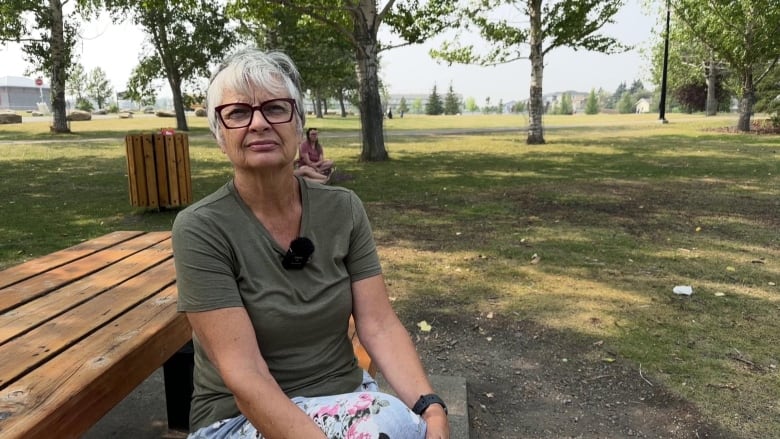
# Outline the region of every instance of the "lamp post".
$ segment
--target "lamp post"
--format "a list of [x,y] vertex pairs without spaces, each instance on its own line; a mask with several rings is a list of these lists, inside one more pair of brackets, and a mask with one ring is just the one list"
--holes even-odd
[[668,122],[665,117],[665,113],[667,85],[668,56],[669,48],[669,39],[670,17],[670,9],[669,0],[667,0],[666,28],[665,33],[664,54],[662,76],[661,91],[659,109],[659,121],[664,124]]

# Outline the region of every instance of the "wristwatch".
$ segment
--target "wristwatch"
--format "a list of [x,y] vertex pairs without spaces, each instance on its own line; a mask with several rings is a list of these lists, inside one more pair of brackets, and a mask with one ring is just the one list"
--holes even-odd
[[431,404],[437,404],[441,405],[445,412],[445,414],[448,414],[447,406],[444,402],[438,395],[434,394],[428,394],[426,395],[421,395],[417,402],[413,405],[412,411],[419,416],[423,414]]

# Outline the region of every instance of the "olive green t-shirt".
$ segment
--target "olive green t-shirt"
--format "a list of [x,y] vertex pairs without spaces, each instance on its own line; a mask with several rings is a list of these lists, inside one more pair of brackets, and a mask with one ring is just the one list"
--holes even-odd
[[[277,244],[239,196],[231,182],[178,214],[173,226],[173,244],[179,296],[178,309],[183,312],[198,312],[229,307],[245,307],[253,324],[262,355],[276,381],[289,397],[338,394],[352,391],[360,384],[362,376],[347,335],[348,321],[352,311],[352,282],[380,274],[381,270],[369,222],[361,202],[353,192],[344,188],[320,185],[298,178],[301,188],[302,214],[300,236],[311,239],[315,249],[305,268],[298,270],[283,269],[282,260],[288,249]],[[194,391],[190,417],[191,431],[240,414],[233,397],[198,342],[194,338],[195,358]]]

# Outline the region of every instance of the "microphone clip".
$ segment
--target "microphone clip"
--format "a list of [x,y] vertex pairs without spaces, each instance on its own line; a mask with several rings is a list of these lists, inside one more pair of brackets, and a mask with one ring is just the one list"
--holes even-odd
[[311,240],[305,237],[298,237],[292,241],[288,250],[284,256],[282,262],[283,267],[288,270],[298,270],[303,269],[309,260],[314,250],[314,246]]

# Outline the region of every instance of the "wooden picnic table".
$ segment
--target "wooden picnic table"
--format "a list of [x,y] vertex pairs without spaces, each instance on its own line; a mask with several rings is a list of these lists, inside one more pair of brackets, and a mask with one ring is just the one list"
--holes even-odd
[[188,342],[191,338],[191,329],[184,315],[176,312],[177,295],[170,232],[119,231],[0,271],[0,438],[28,438],[41,437],[64,438],[80,436]]
[[[169,428],[186,430],[191,388],[192,354],[184,348],[191,342],[191,330],[185,315],[176,311],[177,293],[170,232],[117,231],[0,271],[0,435],[3,439],[48,437],[57,438],[78,438],[160,367],[164,366]],[[349,333],[359,365],[376,376],[377,369],[355,335],[354,322],[350,321]]]

